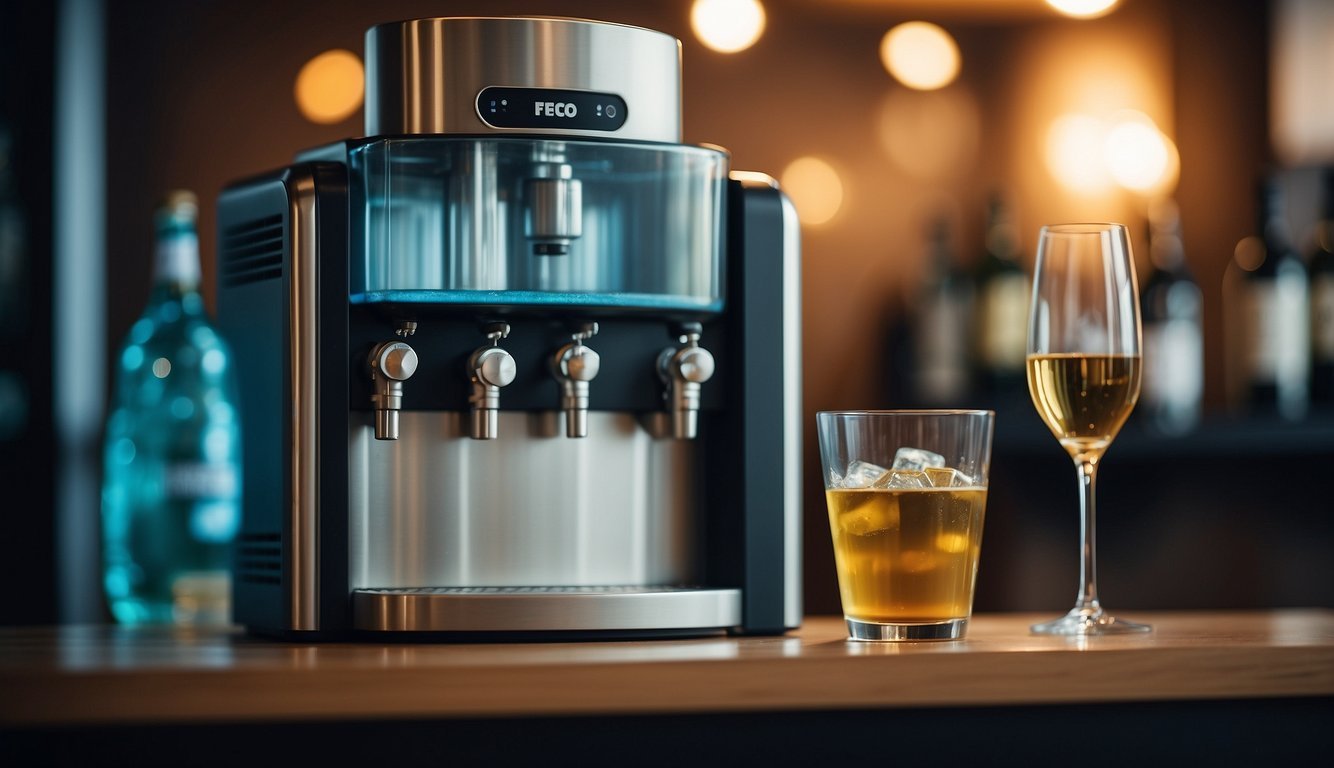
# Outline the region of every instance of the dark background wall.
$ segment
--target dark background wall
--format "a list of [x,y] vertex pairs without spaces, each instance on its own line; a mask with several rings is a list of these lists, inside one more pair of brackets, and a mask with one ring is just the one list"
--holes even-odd
[[55,12],[52,4],[0,1],[0,120],[11,132],[11,200],[20,212],[26,245],[21,259],[0,265],[4,286],[0,296],[0,394],[5,401],[0,433],[0,545],[12,553],[0,559],[0,583],[22,585],[0,613],[0,624],[12,615],[14,621],[50,622],[56,619],[55,537],[53,507],[56,453],[51,361],[52,264],[52,155]]

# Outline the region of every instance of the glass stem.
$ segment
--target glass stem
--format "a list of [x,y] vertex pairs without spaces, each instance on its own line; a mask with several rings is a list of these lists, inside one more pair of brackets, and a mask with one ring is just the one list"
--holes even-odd
[[1075,610],[1086,615],[1099,613],[1101,609],[1097,598],[1095,552],[1095,491],[1098,456],[1086,456],[1076,458],[1076,463],[1080,486],[1081,512],[1080,532],[1082,541],[1080,586]]

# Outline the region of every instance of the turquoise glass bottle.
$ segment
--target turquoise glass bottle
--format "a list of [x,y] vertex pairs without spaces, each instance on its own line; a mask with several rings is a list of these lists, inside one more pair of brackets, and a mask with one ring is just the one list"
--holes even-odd
[[230,552],[240,521],[241,449],[236,389],[230,350],[208,318],[199,288],[201,270],[196,226],[197,202],[191,192],[170,193],[156,215],[156,252],[154,284],[146,310],[131,329],[116,359],[115,390],[105,435],[102,506],[104,591],[112,614],[122,624],[220,625],[230,622]]

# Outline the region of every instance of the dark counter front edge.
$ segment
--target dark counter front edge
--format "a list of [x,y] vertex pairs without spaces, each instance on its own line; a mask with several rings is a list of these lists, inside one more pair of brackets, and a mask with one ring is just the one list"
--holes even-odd
[[1334,752],[1334,697],[1083,705],[627,716],[518,718],[69,727],[0,731],[0,765],[53,765],[220,766],[281,764],[678,766],[683,765],[835,765],[864,760],[929,763],[962,758],[984,764],[1024,764],[1076,755],[1081,766],[1118,765],[1275,765],[1287,760],[1307,760]]

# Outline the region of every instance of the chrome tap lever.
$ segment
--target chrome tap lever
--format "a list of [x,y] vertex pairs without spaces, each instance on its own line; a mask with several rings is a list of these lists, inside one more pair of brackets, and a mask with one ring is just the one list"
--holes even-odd
[[468,361],[468,370],[472,384],[472,392],[469,398],[471,409],[471,438],[476,439],[494,439],[498,434],[498,416],[500,404],[499,389],[512,383],[516,375],[516,365],[512,355],[499,347],[499,340],[509,336],[510,326],[506,323],[493,323],[483,329],[490,344],[481,346],[473,352]]
[[583,343],[598,332],[598,323],[588,323],[578,332],[572,334],[572,341],[556,350],[551,362],[553,374],[561,388],[561,407],[566,416],[567,436],[571,438],[587,437],[587,417],[589,405],[589,382],[596,377],[600,366],[600,355]]
[[701,385],[713,375],[715,365],[714,356],[698,344],[703,329],[699,323],[682,324],[679,339],[682,347],[668,347],[661,352],[658,359],[659,376],[667,386],[667,397],[672,415],[673,436],[679,439],[695,439],[698,431],[698,414],[700,407]]
[[418,358],[413,348],[403,341],[395,340],[382,342],[374,347],[369,358],[369,365],[375,392],[371,398],[375,413],[375,438],[379,440],[397,440],[399,436],[399,412],[402,406],[403,383],[414,374],[418,366]]

